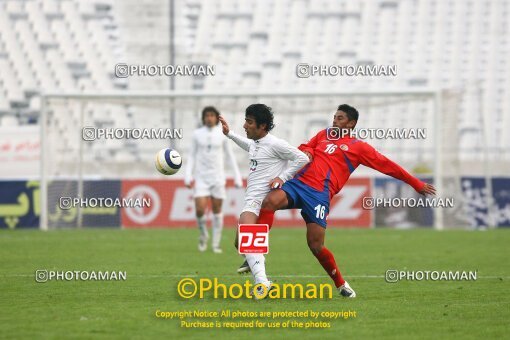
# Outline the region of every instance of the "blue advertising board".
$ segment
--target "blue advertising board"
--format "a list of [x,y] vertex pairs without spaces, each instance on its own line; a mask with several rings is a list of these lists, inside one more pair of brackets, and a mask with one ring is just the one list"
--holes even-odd
[[35,228],[39,227],[40,205],[39,181],[34,181],[16,180],[14,181],[0,181],[0,229]]

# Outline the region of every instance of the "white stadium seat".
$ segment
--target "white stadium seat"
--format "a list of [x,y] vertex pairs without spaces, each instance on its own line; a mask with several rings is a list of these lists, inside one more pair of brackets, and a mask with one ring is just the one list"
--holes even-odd
[[[510,33],[510,4],[506,1],[423,0],[409,1],[285,0],[249,1],[219,0],[180,0],[175,2],[181,12],[176,16],[175,33],[178,45],[176,57],[179,63],[193,62],[215,64],[219,75],[201,80],[178,80],[178,90],[204,89],[213,91],[264,90],[323,90],[440,87],[464,91],[458,122],[462,144],[468,148],[472,146],[478,123],[471,120],[471,111],[480,109],[493,122],[495,133],[489,136],[491,146],[510,145],[510,133],[504,127],[510,126]],[[122,40],[128,38],[144,47],[149,34],[135,26],[124,26],[119,13],[128,6],[120,1],[38,0],[0,0],[0,112],[17,116],[21,102],[26,110],[37,111],[41,102],[30,96],[35,92],[63,91],[68,92],[100,92],[130,88],[130,80],[114,78],[114,64],[126,61],[126,48]],[[295,76],[296,63],[339,64],[373,63],[398,65],[398,77],[317,77],[304,80]],[[99,106],[94,110],[94,119],[111,119],[134,127],[141,124],[137,115],[127,116],[124,108],[118,106],[114,111]],[[152,19],[150,9],[138,15],[138,10],[150,5],[141,0],[127,17],[131,22],[141,15],[143,20]],[[391,114],[393,120],[420,107],[405,103]],[[139,78],[136,82],[149,90],[163,90],[149,79]],[[412,154],[413,142],[405,145],[405,154]],[[57,118],[65,135],[66,118]],[[369,125],[375,112],[369,111],[365,123]],[[160,43],[165,54],[168,49],[167,40]],[[424,118],[422,124],[429,124],[433,120]],[[153,62],[140,57],[136,62]]]

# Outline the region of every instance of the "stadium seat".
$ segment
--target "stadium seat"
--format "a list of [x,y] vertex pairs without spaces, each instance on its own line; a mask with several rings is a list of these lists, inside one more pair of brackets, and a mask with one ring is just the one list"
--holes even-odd
[[[474,129],[470,114],[474,106],[492,122],[495,132],[488,137],[491,146],[508,145],[509,133],[502,127],[510,125],[509,63],[507,59],[510,51],[509,3],[504,1],[383,1],[285,0],[279,1],[183,0],[183,8],[176,19],[175,27],[178,46],[177,61],[183,63],[190,62],[215,64],[219,75],[202,79],[178,79],[178,90],[201,89],[207,91],[273,91],[293,89],[304,91],[341,91],[346,88],[359,90],[440,87],[465,90],[460,109],[463,114],[458,114],[461,148],[471,148],[472,135],[482,138],[480,129]],[[130,80],[113,76],[113,65],[125,60],[126,48],[122,41],[126,36],[143,46],[147,37],[132,27],[123,27],[119,9],[127,5],[114,1],[42,0],[0,1],[0,112],[14,116],[25,110],[37,112],[40,101],[32,100],[33,95],[42,92],[99,92],[130,89]],[[398,77],[314,77],[302,80],[295,76],[295,65],[302,62],[321,64],[397,64]],[[99,121],[111,118],[115,122],[126,121],[126,107],[119,112],[106,111],[99,106],[93,116]],[[137,85],[152,90],[161,90],[160,83],[140,76]],[[415,112],[416,107],[405,105],[399,107],[400,112]],[[413,156],[411,143],[405,145],[405,155]],[[127,118],[129,125],[135,126],[141,123],[135,118]],[[403,116],[395,111],[390,113],[393,118]],[[370,112],[367,124],[376,117]],[[430,126],[430,117],[421,122]],[[384,147],[399,147],[390,142]],[[309,109],[315,112],[321,105]]]

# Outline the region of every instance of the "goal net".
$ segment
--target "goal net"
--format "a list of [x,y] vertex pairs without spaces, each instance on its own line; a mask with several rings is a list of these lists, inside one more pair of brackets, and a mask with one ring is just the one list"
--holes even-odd
[[[192,132],[201,124],[201,109],[206,106],[215,106],[225,117],[234,131],[243,133],[244,113],[247,106],[254,103],[264,103],[273,108],[275,115],[275,135],[296,146],[304,142],[319,131],[331,125],[333,116],[339,104],[347,103],[359,110],[360,118],[356,127],[360,137],[413,174],[434,184],[438,189],[439,197],[454,198],[454,207],[424,209],[405,207],[385,207],[359,213],[362,197],[418,197],[410,187],[362,166],[352,176],[352,180],[367,180],[365,190],[355,195],[353,190],[338,194],[344,202],[330,211],[330,225],[335,226],[334,212],[340,221],[353,215],[352,226],[361,221],[375,227],[396,227],[433,226],[437,228],[466,226],[472,222],[467,218],[461,179],[465,170],[460,154],[458,115],[462,94],[449,92],[407,90],[401,91],[326,93],[160,93],[153,94],[133,93],[107,94],[46,95],[43,99],[41,126],[42,140],[41,193],[41,229],[59,228],[124,226],[138,223],[157,227],[193,225],[188,216],[193,216],[190,192],[181,195],[172,187],[166,187],[163,180],[183,180],[184,169],[169,178],[157,173],[154,167],[154,156],[158,150],[168,147],[177,149],[183,157],[183,168],[189,156]],[[158,194],[158,215],[166,215],[166,222],[154,216],[152,220],[147,216],[154,207],[135,206],[123,207],[118,205],[117,198],[151,196]],[[225,209],[230,209],[230,224],[234,224],[242,199],[242,189],[226,205]],[[244,177],[248,175],[248,155],[233,145],[237,161]],[[106,207],[99,198],[110,198]],[[85,202],[74,199],[97,198]],[[184,215],[188,220],[178,223]],[[173,195],[171,199],[165,199],[165,195]],[[68,198],[75,201],[69,206]],[[145,185],[147,190],[139,190]]]

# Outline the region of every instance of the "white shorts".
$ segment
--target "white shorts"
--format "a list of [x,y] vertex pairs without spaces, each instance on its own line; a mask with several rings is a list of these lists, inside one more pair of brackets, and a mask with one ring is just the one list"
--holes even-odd
[[210,184],[200,180],[196,180],[194,186],[194,191],[193,196],[194,198],[201,197],[211,197],[219,199],[225,199],[226,195],[225,184],[223,183]]
[[242,210],[242,212],[251,212],[258,216],[259,216],[260,211],[262,203],[267,194],[266,192],[262,192],[257,195],[256,196],[252,195],[245,198],[245,204]]
[[260,211],[262,203],[262,200],[247,199],[249,200],[245,200],[245,204],[243,208],[241,213],[246,212],[251,212],[258,216],[259,216]]

